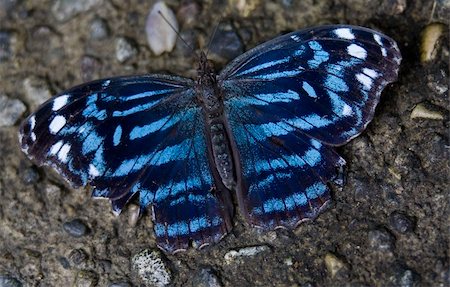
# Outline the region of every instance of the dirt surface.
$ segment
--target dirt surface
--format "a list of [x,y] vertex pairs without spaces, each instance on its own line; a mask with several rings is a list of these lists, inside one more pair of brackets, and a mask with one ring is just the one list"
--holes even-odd
[[[152,267],[158,269],[145,273],[146,266],[136,263],[141,255],[146,256],[156,249],[150,216],[146,214],[134,225],[135,206],[128,208],[118,217],[114,216],[107,201],[90,199],[88,190],[70,190],[61,178],[49,169],[35,167],[19,149],[17,135],[19,121],[35,109],[40,102],[62,90],[95,78],[163,71],[188,76],[194,75],[195,61],[179,42],[173,52],[156,57],[151,52],[146,41],[145,20],[153,1],[86,0],[77,5],[70,1],[41,1],[0,0],[0,94],[23,103],[28,109],[13,125],[0,126],[0,286],[147,286],[155,275],[165,277],[154,284],[162,286],[164,282],[177,286],[444,286],[449,277],[448,247],[449,125],[448,79],[449,75],[448,16],[450,1],[401,0],[369,1],[357,0],[307,1],[206,1],[197,6],[176,1],[166,2],[178,15],[182,33],[195,44],[204,48],[220,16],[225,27],[236,36],[222,57],[227,58],[283,33],[309,26],[333,23],[346,23],[374,28],[397,40],[403,56],[399,80],[384,91],[374,119],[363,134],[339,150],[348,163],[346,187],[333,193],[334,203],[313,222],[302,224],[293,232],[282,230],[261,234],[238,220],[231,234],[216,245],[201,251],[192,250],[174,255],[153,252]],[[435,57],[426,63],[420,63],[421,33],[430,22],[443,22],[444,37],[433,46]],[[124,40],[127,54],[117,54],[117,43]],[[426,110],[418,117],[412,116],[418,105]]]

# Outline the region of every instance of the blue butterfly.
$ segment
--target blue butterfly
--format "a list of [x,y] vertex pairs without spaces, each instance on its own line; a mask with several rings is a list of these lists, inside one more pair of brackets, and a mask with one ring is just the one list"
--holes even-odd
[[93,197],[110,198],[114,212],[118,214],[131,199],[138,199],[142,210],[151,208],[158,247],[170,252],[183,251],[191,245],[200,248],[218,241],[232,229],[232,220],[235,214],[235,201],[241,214],[249,224],[268,230],[280,227],[293,228],[301,222],[315,217],[330,199],[329,183],[343,186],[342,171],[346,161],[333,150],[359,135],[371,120],[383,88],[397,78],[401,55],[395,42],[383,34],[366,28],[344,25],[333,25],[305,29],[275,38],[245,53],[234,60],[218,75],[201,52],[197,80],[158,74],[105,79],[84,84],[66,91],[45,103],[22,123],[20,130],[21,148],[36,164],[52,166],[75,187],[91,185]]

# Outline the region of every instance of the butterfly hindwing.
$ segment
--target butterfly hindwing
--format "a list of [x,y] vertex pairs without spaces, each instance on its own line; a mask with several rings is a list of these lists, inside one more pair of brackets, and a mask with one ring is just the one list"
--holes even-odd
[[314,217],[330,196],[327,184],[340,178],[340,171],[346,162],[333,151],[331,146],[342,145],[361,133],[373,117],[374,111],[384,87],[396,79],[401,59],[400,53],[394,41],[380,33],[365,28],[343,25],[317,27],[292,33],[274,39],[259,46],[237,58],[223,70],[219,77],[225,96],[225,107],[233,135],[239,150],[244,179],[249,191],[238,194],[243,212],[248,214],[252,223],[270,229],[279,226],[291,227],[302,220]]
[[152,206],[157,240],[159,245],[170,252],[185,248],[193,241],[199,246],[217,241],[230,229],[230,211],[218,197],[214,197],[211,192],[214,186],[207,157],[201,110],[194,102],[193,81],[184,78],[160,75],[151,75],[136,77],[122,77],[88,83],[66,91],[49,101],[25,120],[20,129],[21,146],[25,153],[39,165],[51,165],[75,187],[89,185],[93,187],[93,196],[111,198],[114,212],[118,213],[132,197],[138,197],[142,208]]

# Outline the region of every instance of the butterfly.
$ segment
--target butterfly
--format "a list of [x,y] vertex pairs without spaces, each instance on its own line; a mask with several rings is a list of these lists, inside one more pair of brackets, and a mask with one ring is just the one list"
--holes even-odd
[[154,74],[105,79],[83,84],[63,92],[45,103],[22,123],[19,136],[22,151],[37,164],[51,166],[75,187],[92,186],[92,197],[110,198],[114,213],[119,214],[130,200],[138,200],[142,212],[148,209],[152,216],[158,246],[168,252],[176,252],[193,246],[199,248],[218,242],[231,230],[237,210],[250,225],[266,230],[282,227],[292,229],[301,222],[315,218],[330,199],[330,184],[343,185],[342,173],[346,161],[336,153],[334,147],[342,145],[359,135],[372,119],[382,91],[387,84],[396,80],[402,56],[394,40],[376,31],[362,27],[345,25],[330,25],[305,29],[277,37],[242,54],[216,74],[203,51],[199,58],[198,75],[195,80],[177,76]]

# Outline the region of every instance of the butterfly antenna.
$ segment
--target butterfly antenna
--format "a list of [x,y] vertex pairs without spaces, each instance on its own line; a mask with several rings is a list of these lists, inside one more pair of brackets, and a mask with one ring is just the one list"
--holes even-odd
[[211,37],[207,46],[206,56],[208,56],[209,50],[210,52],[210,47],[215,36],[218,29],[219,25],[223,18],[222,15],[219,19],[219,21],[215,27],[215,28]]
[[176,34],[179,39],[188,47],[197,58],[201,58],[199,56],[195,51],[183,38],[178,31],[170,22],[163,14],[159,9],[158,12],[158,13],[164,20],[172,29]]

